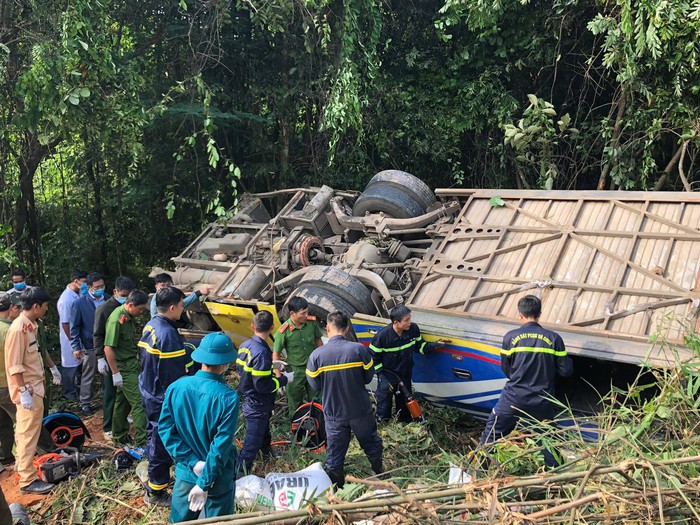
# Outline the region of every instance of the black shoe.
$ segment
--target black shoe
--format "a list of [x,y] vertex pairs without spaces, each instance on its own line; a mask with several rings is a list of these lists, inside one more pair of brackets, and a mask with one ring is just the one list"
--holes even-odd
[[47,483],[39,480],[35,480],[25,487],[21,487],[21,492],[27,494],[46,494],[52,491],[55,485],[51,483]]
[[382,457],[381,456],[377,458],[370,458],[370,461],[371,467],[374,473],[378,475],[384,473]]
[[269,447],[262,448],[260,451],[262,455],[264,458],[275,459],[280,457],[280,455],[277,451],[276,452],[272,446],[267,446]]
[[157,491],[150,492],[147,490],[144,496],[144,502],[148,505],[152,505],[164,507],[170,507],[172,498],[165,490]]
[[332,484],[335,484],[338,489],[342,489],[345,482],[345,478],[344,469],[340,469],[334,470],[327,469],[326,471],[328,475],[331,480]]
[[82,415],[87,416],[91,416],[95,414],[95,410],[94,410],[89,406],[85,407],[82,407],[81,410]]
[[5,465],[3,466],[11,465],[15,463],[15,458],[12,454],[11,456],[0,458],[0,465]]

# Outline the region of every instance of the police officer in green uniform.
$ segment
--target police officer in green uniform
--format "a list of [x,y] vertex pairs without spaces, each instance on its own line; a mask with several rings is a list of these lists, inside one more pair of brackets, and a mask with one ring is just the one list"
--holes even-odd
[[142,398],[138,383],[138,378],[141,368],[139,360],[139,351],[136,340],[135,318],[143,314],[148,305],[148,295],[141,291],[135,290],[129,294],[124,305],[120,306],[113,311],[106,323],[104,345],[105,356],[112,374],[112,382],[117,389],[112,422],[113,440],[119,444],[128,444],[129,423],[127,419],[130,411],[133,417],[135,433],[134,444],[138,447],[145,447],[147,439],[146,430],[146,417],[142,405]]
[[321,330],[314,316],[308,316],[308,302],[302,297],[292,297],[288,302],[289,318],[279,329],[274,338],[273,361],[282,359],[282,350],[286,349],[287,372],[290,368],[294,373],[295,381],[286,386],[290,419],[293,419],[294,413],[300,405],[313,399],[318,393],[310,387],[306,379],[306,365],[312,351],[323,344]]

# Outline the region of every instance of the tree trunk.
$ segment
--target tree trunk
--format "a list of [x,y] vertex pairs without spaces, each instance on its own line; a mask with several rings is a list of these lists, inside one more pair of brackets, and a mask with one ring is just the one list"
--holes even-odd
[[86,135],[84,138],[84,145],[86,173],[93,190],[94,196],[94,207],[95,227],[99,245],[99,250],[100,270],[103,274],[108,273],[107,254],[107,238],[104,225],[103,210],[103,206],[101,198],[101,183],[99,175],[99,161],[94,158],[91,152],[96,150],[90,143]]
[[34,275],[34,281],[43,284],[42,265],[40,250],[40,232],[38,218],[35,203],[34,184],[34,176],[40,164],[55,148],[62,139],[56,138],[47,145],[41,145],[38,140],[36,134],[25,134],[22,146],[20,158],[18,158],[20,178],[20,194],[17,204],[17,211],[14,235],[18,252]]
[[[620,99],[617,104],[617,113],[610,145],[614,149],[618,147],[620,138],[622,131],[622,124],[627,101],[626,93],[623,89]],[[599,190],[604,190],[606,185],[607,177],[610,170],[610,162],[606,162],[602,168],[597,188]]]

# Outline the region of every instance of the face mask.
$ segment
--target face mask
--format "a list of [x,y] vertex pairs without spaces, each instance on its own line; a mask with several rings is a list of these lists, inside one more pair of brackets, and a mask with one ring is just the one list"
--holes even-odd
[[13,283],[13,288],[18,291],[21,291],[25,289],[26,287],[26,283],[24,282],[20,282],[18,283]]
[[88,292],[88,284],[86,283],[81,283],[80,290],[80,294],[82,295],[86,295]]
[[127,297],[115,296],[116,300],[121,304],[125,304],[127,299]]
[[104,296],[104,289],[95,289],[94,291],[93,289],[92,295],[97,298],[100,298]]

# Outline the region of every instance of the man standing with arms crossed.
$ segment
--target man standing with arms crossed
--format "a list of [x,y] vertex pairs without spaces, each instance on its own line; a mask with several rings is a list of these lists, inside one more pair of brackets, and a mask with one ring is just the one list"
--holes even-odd
[[340,312],[328,314],[327,323],[328,342],[313,352],[308,362],[306,374],[312,387],[321,391],[327,441],[327,455],[326,466],[330,479],[338,488],[342,488],[345,480],[344,463],[352,432],[356,437],[369,460],[373,471],[377,474],[383,473],[382,457],[383,443],[377,432],[377,425],[366,386],[374,377],[374,363],[369,351],[360,343],[347,341],[345,337],[350,327],[349,317]]
[[297,408],[305,402],[311,401],[316,393],[309,384],[305,375],[307,361],[313,350],[322,345],[322,333],[315,317],[308,315],[308,303],[303,297],[292,297],[287,303],[289,318],[282,325],[276,334],[274,340],[273,360],[282,360],[282,350],[286,348],[286,361],[288,366],[294,374],[296,380],[286,387],[289,415],[291,421]]
[[116,391],[112,381],[112,373],[105,357],[104,346],[105,330],[107,320],[114,310],[125,303],[129,294],[135,289],[135,285],[131,279],[120,275],[115,282],[114,295],[96,310],[93,332],[93,339],[98,371],[103,377],[103,432],[106,439],[112,440],[112,424]]
[[16,442],[17,458],[16,465],[21,491],[25,493],[44,494],[51,491],[55,485],[40,481],[33,461],[42,427],[43,407],[43,399],[45,392],[43,363],[38,346],[37,333],[37,320],[45,315],[48,308],[49,295],[40,288],[32,288],[20,297],[23,311],[13,322],[7,333],[5,344],[5,365],[11,397],[17,408],[16,419]]
[[148,478],[144,503],[170,507],[171,499],[167,492],[167,488],[170,482],[171,457],[165,449],[158,433],[158,424],[166,389],[177,380],[186,375],[192,364],[191,355],[194,348],[190,343],[186,343],[177,330],[176,325],[184,310],[184,292],[174,287],[164,287],[157,292],[155,298],[158,313],[145,325],[139,345],[141,352],[141,372],[139,376],[139,386],[147,421],[148,451]]

